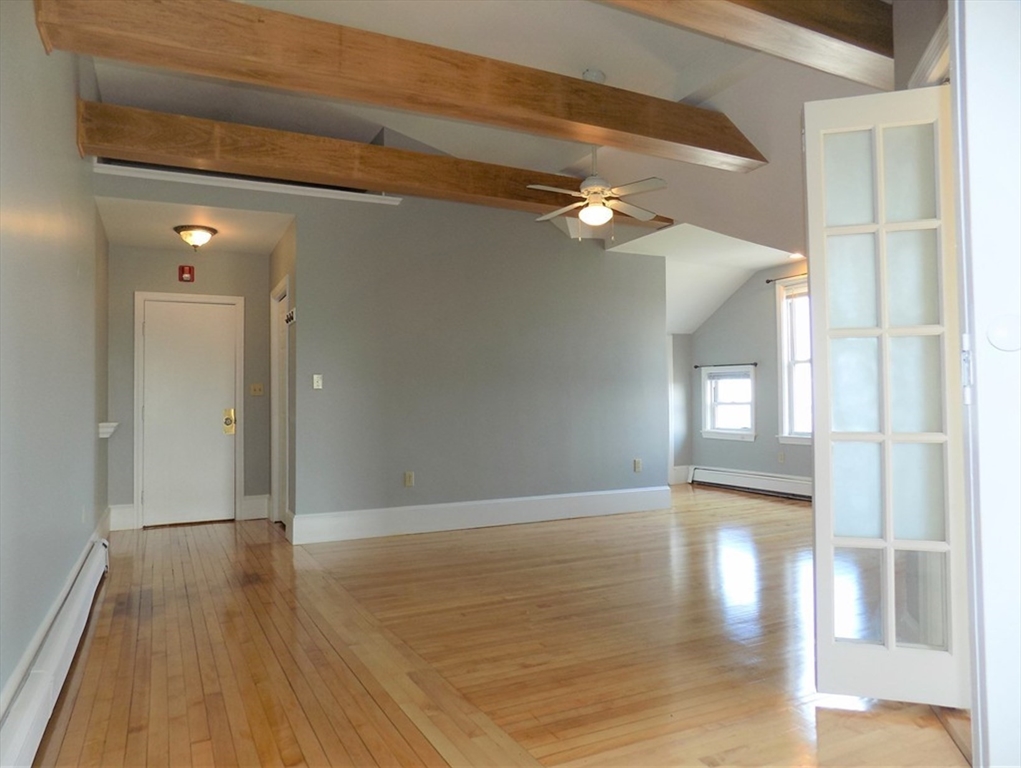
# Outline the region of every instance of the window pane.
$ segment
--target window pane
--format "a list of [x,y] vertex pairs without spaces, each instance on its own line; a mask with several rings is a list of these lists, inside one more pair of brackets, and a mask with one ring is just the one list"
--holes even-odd
[[788,320],[791,330],[790,337],[792,349],[791,354],[794,361],[810,360],[811,356],[810,313],[809,299],[807,295],[802,295],[788,300]]
[[888,221],[906,221],[936,218],[936,185],[935,176],[936,160],[934,126],[930,124],[886,128],[883,130],[885,179],[886,216]]
[[832,340],[830,344],[831,356],[831,390],[832,430],[839,432],[879,432],[880,424],[879,346],[877,338],[844,338]]
[[896,639],[898,645],[910,645],[942,650],[947,647],[946,618],[946,554],[937,552],[895,551],[895,586]]
[[790,427],[792,432],[800,434],[810,434],[812,430],[812,391],[811,362],[794,364],[790,383],[791,391],[791,404]]
[[944,488],[945,482],[943,444],[898,443],[893,445],[892,464],[892,478],[894,529],[895,538],[902,539],[945,541],[945,523],[946,509]]
[[828,134],[823,137],[826,226],[832,226],[874,223],[874,194],[872,132],[868,130]]
[[751,429],[751,405],[726,404],[715,406],[715,422],[712,428],[721,429]]
[[939,290],[939,271],[938,248],[935,229],[894,232],[887,234],[887,278],[888,294],[887,301],[890,326],[902,326],[936,324],[940,323]]
[[853,234],[827,237],[826,250],[827,288],[830,326],[834,328],[873,327],[878,326],[876,264],[876,240],[873,234]]
[[892,427],[894,432],[902,433],[923,432],[941,432],[943,427],[942,359],[940,345],[942,340],[941,336],[920,336],[916,337],[895,337],[890,339],[890,380]]
[[880,443],[834,442],[832,446],[832,501],[834,532],[835,536],[871,538],[883,538],[882,456]]
[[717,402],[732,403],[747,403],[751,402],[751,381],[747,378],[729,378],[725,379],[719,379],[715,381],[716,390],[716,394],[715,398]]
[[834,576],[835,638],[880,644],[883,640],[882,601],[882,550],[875,549],[836,548],[834,552]]

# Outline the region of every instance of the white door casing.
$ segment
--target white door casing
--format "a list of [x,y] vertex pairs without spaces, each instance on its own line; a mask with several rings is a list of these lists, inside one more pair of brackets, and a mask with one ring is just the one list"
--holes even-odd
[[967,708],[970,702],[967,576],[958,295],[948,86],[806,104],[805,124],[810,286],[813,328],[817,686],[819,691]]
[[285,277],[271,292],[270,301],[271,335],[270,347],[272,380],[270,386],[271,410],[271,490],[270,519],[277,522],[286,521],[289,500],[289,330],[285,319],[289,302],[289,277]]
[[[137,292],[135,300],[135,503],[143,526],[230,519],[238,517],[243,497],[243,370],[244,298],[234,297]],[[226,434],[224,428],[225,409],[234,409],[235,434]]]

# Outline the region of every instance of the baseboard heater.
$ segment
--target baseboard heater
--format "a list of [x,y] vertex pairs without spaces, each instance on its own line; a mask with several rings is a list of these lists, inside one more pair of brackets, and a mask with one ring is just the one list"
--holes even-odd
[[796,499],[810,499],[812,495],[812,478],[806,477],[773,474],[732,469],[700,467],[695,466],[691,471],[689,483],[700,484],[729,488]]
[[21,676],[21,681],[0,721],[0,766],[27,766],[31,765],[85,629],[95,594],[108,565],[108,542],[100,538],[92,543],[65,593],[57,602],[55,611],[44,621],[37,637],[38,648]]

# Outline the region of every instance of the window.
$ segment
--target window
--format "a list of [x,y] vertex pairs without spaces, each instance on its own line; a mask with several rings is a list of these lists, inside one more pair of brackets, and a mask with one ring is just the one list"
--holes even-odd
[[810,309],[807,280],[803,277],[777,281],[777,300],[779,313],[780,383],[781,412],[779,441],[783,443],[810,443],[812,434],[812,379]]
[[703,415],[702,433],[703,437],[751,441],[755,439],[754,386],[754,367],[750,365],[702,367]]

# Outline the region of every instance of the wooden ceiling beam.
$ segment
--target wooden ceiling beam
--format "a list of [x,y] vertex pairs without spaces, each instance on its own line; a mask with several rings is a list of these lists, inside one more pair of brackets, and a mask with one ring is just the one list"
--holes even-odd
[[736,44],[884,90],[894,89],[892,6],[882,0],[600,0],[603,4],[727,42]]
[[[285,181],[417,196],[545,214],[573,201],[565,196],[527,188],[530,183],[573,189],[580,185],[577,178],[349,141],[163,113],[102,103],[78,101],[77,141],[80,154],[124,161]],[[673,220],[660,216],[648,224],[655,227],[672,224]],[[628,223],[642,224],[627,216]]]
[[724,114],[561,75],[473,55],[224,0],[35,0],[37,26],[47,50],[57,49],[209,77],[411,111],[668,158],[734,171],[747,171],[764,165],[765,158]]

